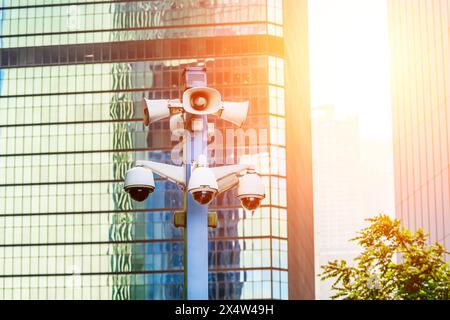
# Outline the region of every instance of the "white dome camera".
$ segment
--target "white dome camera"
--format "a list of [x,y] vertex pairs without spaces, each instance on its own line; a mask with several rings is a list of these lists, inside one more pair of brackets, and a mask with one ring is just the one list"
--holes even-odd
[[149,194],[153,192],[155,188],[153,173],[150,169],[138,166],[127,171],[125,176],[124,189],[130,196],[133,200],[140,202],[144,201],[149,195]]
[[192,195],[195,201],[202,205],[206,205],[212,202],[212,201],[218,192],[218,184],[215,176],[212,170],[204,163],[200,163],[199,166],[195,167],[193,170],[189,181],[188,190]]
[[259,174],[254,170],[250,170],[240,178],[238,188],[237,195],[241,202],[241,205],[247,210],[251,211],[255,210],[260,207],[262,201],[265,197],[265,192],[263,182]]

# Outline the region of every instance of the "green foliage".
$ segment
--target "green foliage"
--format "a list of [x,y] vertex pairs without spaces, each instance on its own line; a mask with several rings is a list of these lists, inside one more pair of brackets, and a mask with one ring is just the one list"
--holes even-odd
[[391,220],[387,215],[381,215],[367,220],[372,224],[361,230],[356,238],[350,240],[356,242],[363,248],[362,253],[355,258],[355,266],[349,266],[345,260],[331,262],[321,267],[324,271],[320,275],[322,280],[335,278],[332,288],[336,294],[331,298],[336,299],[367,300],[450,300],[450,266],[445,261],[445,255],[449,253],[438,243],[428,245],[427,236],[421,229],[414,233],[402,227],[399,220]]

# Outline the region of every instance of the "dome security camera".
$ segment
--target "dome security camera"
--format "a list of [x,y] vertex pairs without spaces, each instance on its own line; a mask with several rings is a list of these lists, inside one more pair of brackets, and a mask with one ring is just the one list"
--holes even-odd
[[260,207],[262,201],[265,197],[265,192],[263,183],[261,177],[255,171],[251,170],[244,174],[240,179],[238,187],[237,195],[241,202],[242,207],[247,210],[253,211]]
[[218,184],[214,174],[212,170],[206,166],[200,166],[193,169],[189,182],[188,188],[188,192],[190,192],[196,202],[202,205],[206,205],[212,202],[218,192]]
[[133,200],[140,202],[144,201],[155,189],[155,185],[153,176],[153,172],[149,169],[143,167],[137,166],[127,171],[126,173],[124,185],[124,191],[128,193]]

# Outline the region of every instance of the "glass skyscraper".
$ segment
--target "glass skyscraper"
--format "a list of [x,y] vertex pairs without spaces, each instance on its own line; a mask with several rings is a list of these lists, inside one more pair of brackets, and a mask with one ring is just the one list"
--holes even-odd
[[[209,299],[286,299],[293,293],[287,280],[298,279],[288,274],[288,210],[286,136],[287,113],[285,106],[285,52],[283,0],[151,1],[3,0],[0,19],[1,60],[0,79],[0,299],[184,299],[183,230],[173,226],[173,212],[183,208],[184,194],[176,185],[156,177],[156,191],[143,203],[134,203],[122,189],[124,174],[135,160],[147,159],[171,163],[171,152],[178,142],[171,135],[168,121],[157,122],[148,127],[143,127],[141,101],[144,96],[153,99],[179,99],[183,93],[182,70],[189,66],[206,66],[208,73],[208,85],[218,89],[226,101],[250,101],[249,115],[243,129],[250,140],[251,130],[258,132],[258,150],[254,152],[235,137],[236,147],[224,150],[226,165],[251,157],[264,179],[267,194],[262,207],[253,213],[244,212],[233,191],[220,196],[209,207],[219,215],[218,228],[209,230]],[[209,119],[224,136],[232,126],[219,120]],[[312,216],[312,211],[293,207],[292,215]],[[289,250],[304,250],[308,255],[311,243],[301,249],[290,243]],[[308,159],[309,151],[296,150],[293,159],[299,154]],[[315,282],[313,273],[311,277],[292,287]],[[300,199],[309,209],[309,192]],[[305,298],[310,294],[310,285],[305,285]]]
[[[449,164],[450,158],[449,137],[449,106],[448,97],[450,90],[450,0],[422,2],[418,3],[393,0],[388,5],[389,21],[391,72],[391,83],[393,114],[394,159],[396,215],[408,229],[415,230],[421,228],[430,235],[430,241],[442,243],[446,248],[450,248],[450,181]],[[449,254],[446,260],[450,260]]]

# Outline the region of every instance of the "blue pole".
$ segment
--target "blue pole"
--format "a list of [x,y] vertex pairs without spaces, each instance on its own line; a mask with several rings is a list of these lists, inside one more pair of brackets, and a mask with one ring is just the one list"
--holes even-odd
[[[185,259],[187,294],[187,300],[208,300],[208,206],[198,204],[189,192],[187,196],[185,239],[186,252]],[[199,131],[191,131],[191,137],[186,143],[186,181],[189,182],[192,166],[192,162],[197,160],[199,155],[203,154],[207,156],[207,116],[200,116],[203,123],[203,130]],[[193,119],[188,115],[188,127]]]

